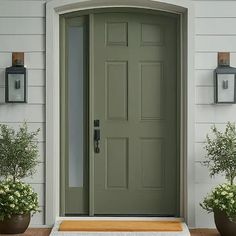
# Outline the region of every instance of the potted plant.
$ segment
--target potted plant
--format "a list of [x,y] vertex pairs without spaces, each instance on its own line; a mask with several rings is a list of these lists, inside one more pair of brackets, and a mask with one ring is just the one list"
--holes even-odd
[[39,129],[33,132],[28,131],[27,123],[25,123],[16,131],[6,125],[0,125],[0,176],[3,178],[0,182],[0,233],[9,234],[17,234],[25,232],[29,224],[31,215],[38,211],[38,199],[37,195],[29,185],[20,180],[20,179],[31,176],[35,173],[35,168],[37,165],[38,151],[36,138],[39,132]]
[[234,180],[236,176],[236,131],[235,124],[228,122],[226,128],[224,132],[219,131],[214,125],[212,128],[212,132],[213,136],[211,137],[207,134],[207,139],[205,147],[207,154],[206,156],[207,160],[201,163],[209,168],[211,178],[217,174],[224,174],[228,183],[222,184],[213,189],[211,193],[206,197],[200,205],[209,212],[214,212],[214,217],[216,226],[218,230],[222,236],[235,236],[236,230],[236,185],[234,184]]

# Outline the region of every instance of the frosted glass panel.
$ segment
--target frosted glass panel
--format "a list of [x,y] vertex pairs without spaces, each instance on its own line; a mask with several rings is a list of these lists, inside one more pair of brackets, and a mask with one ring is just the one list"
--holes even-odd
[[[235,79],[235,75],[233,74],[219,74],[217,75],[218,83],[218,101],[221,102],[234,102],[234,97]],[[225,87],[224,88],[224,83],[227,83],[227,86]]]
[[[12,101],[24,101],[24,74],[9,74],[8,77],[8,81],[9,85],[8,85],[10,89],[9,94],[9,100]],[[16,89],[15,86],[15,82],[18,81],[20,82],[20,88]]]
[[69,164],[69,187],[83,187],[83,177],[84,155],[84,115],[84,75],[84,63],[83,26],[72,26],[68,28],[68,124],[69,128],[68,132]]

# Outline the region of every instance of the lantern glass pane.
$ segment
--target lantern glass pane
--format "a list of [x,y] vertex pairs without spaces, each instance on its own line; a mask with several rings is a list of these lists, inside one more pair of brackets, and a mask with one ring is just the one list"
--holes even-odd
[[218,102],[226,103],[229,102],[234,102],[235,98],[235,75],[233,74],[218,74],[217,77],[218,89],[217,87],[218,97]]
[[24,88],[25,84],[24,78],[24,74],[8,74],[8,97],[9,101],[16,102],[23,102],[24,100]]

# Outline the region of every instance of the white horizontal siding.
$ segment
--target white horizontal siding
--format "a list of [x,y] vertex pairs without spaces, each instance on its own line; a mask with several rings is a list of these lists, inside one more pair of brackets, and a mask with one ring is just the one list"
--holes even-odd
[[44,184],[45,182],[45,163],[39,163],[36,168],[36,173],[31,177],[27,177],[22,180],[26,182],[26,183],[35,184]]
[[[2,62],[0,66],[1,69],[4,73],[4,69],[7,67],[13,66],[12,65],[12,53],[3,53],[1,50],[0,55],[2,59]],[[4,77],[4,74],[1,73],[1,77],[0,80],[2,81]]]
[[[29,20],[28,18],[19,18],[15,17],[17,18],[0,18],[0,29],[1,29],[0,33],[1,35],[4,34],[12,35],[21,34],[23,35],[38,34],[40,35],[45,34],[45,22],[44,18],[33,18]],[[18,25],[18,27],[15,26]]]
[[195,36],[196,51],[211,52],[227,51],[231,51],[236,52],[236,45],[235,43],[236,39],[236,35],[230,36],[232,35],[203,35],[200,36],[198,35]]
[[45,86],[45,70],[39,69],[28,69],[28,86]]
[[201,183],[196,183],[195,186],[195,214],[196,224],[198,227],[205,228],[215,228],[214,220],[212,212],[211,214],[209,214],[199,206],[200,202],[202,202],[204,198],[217,184]]
[[33,189],[38,195],[39,206],[42,207],[46,206],[45,205],[45,201],[44,192],[45,184],[31,184],[31,186]]
[[236,2],[234,1],[228,1],[222,0],[220,1],[196,1],[195,4],[195,15],[197,18],[202,17],[207,18],[211,17],[218,18],[227,18],[236,17],[236,10],[235,12],[236,6]]
[[42,52],[40,51],[45,51],[45,36],[43,35],[0,35],[0,39],[1,51],[4,52],[10,52],[15,51],[28,52],[37,51]]
[[39,162],[45,162],[45,140],[44,142],[40,142],[38,143],[39,155],[39,160],[38,158]]
[[40,212],[35,214],[35,215],[32,216],[30,224],[30,227],[35,227],[33,226],[37,227],[43,225],[44,225],[45,219],[45,207],[41,207],[39,208]]
[[0,104],[1,108],[0,117],[0,122],[21,122],[25,120],[28,122],[36,122],[40,123],[41,122],[45,122],[45,105],[41,105],[23,104]]
[[45,91],[45,87],[29,87],[28,92],[28,98],[29,96],[28,102],[31,104],[45,104],[45,97],[46,99]]
[[213,104],[214,102],[214,87],[212,86],[205,86],[203,87],[196,87],[195,90],[195,104],[199,104],[197,105],[204,104]]
[[235,18],[197,18],[195,19],[196,27],[196,35],[236,35],[236,15]]
[[195,85],[198,86],[213,86],[213,74],[214,70],[212,69],[206,69],[202,70],[196,69],[195,72]]
[[27,68],[28,69],[41,69],[41,70],[45,69],[45,53],[43,52],[35,52],[33,53],[26,53],[25,58],[25,65]]
[[[39,226],[44,224],[45,192],[45,122],[45,1],[27,0],[0,0],[0,56],[1,60],[0,67],[0,123],[4,123],[17,129],[20,123],[24,121],[28,122],[29,130],[35,130],[40,127],[40,132],[38,137],[39,159],[39,164],[36,169],[36,172],[31,179],[30,176],[24,180],[29,183],[30,183],[38,194],[39,198],[39,203],[41,212],[36,214],[32,217],[31,226],[35,225]],[[5,88],[5,68],[12,66],[12,52],[25,52],[25,65],[27,69],[28,91],[28,104],[4,104]]]
[[208,70],[210,69],[214,70],[217,66],[217,53],[209,53],[200,52],[202,53],[197,52],[199,53],[195,53],[195,69],[199,70],[208,69]]
[[208,133],[210,138],[214,137],[213,136],[211,132],[211,128],[215,125],[220,131],[224,131],[225,127],[226,123],[222,124],[214,123],[216,124],[210,123],[196,123],[195,126],[195,141],[199,143],[207,142],[206,141],[206,137]]
[[45,5],[40,1],[31,1],[15,0],[11,1],[7,0],[1,0],[0,15],[0,17],[13,17],[11,18],[20,17],[27,17],[31,18],[40,17],[45,17]]
[[228,121],[236,122],[236,110],[235,105],[229,105],[225,104],[227,105],[196,105],[195,114],[195,121],[199,123],[225,123]]
[[224,176],[220,175],[215,175],[217,176],[211,177],[209,175],[209,169],[208,171],[207,167],[203,166],[201,162],[195,162],[195,183],[206,183],[214,185],[221,183],[224,183],[226,181]]
[[205,196],[216,186],[220,183],[226,182],[225,181],[225,180],[222,176],[218,176],[214,178],[210,178],[208,169],[200,164],[199,162],[196,162],[195,165],[195,209],[196,227],[209,228],[215,228],[214,220],[213,218],[213,214],[209,214],[199,206],[200,202],[202,202]]
[[236,1],[211,1],[194,1],[195,7],[195,52],[195,105],[195,175],[195,215],[196,227],[215,227],[212,214],[207,214],[199,205],[199,203],[214,186],[225,181],[222,176],[216,176],[216,178],[210,178],[208,169],[199,162],[205,160],[206,152],[204,148],[207,133],[211,132],[210,127],[215,123],[220,130],[224,130],[227,121],[236,121],[236,105],[213,105],[214,97],[214,91],[213,74],[214,70],[217,66],[217,53],[221,51],[231,52],[231,66],[236,67],[236,5]]
[[197,162],[205,160],[206,155],[206,151],[204,147],[205,147],[205,142],[197,142],[196,140],[195,145],[195,161],[197,161]]
[[[24,60],[25,67],[27,67],[27,69],[45,69],[45,52],[28,52],[23,56],[25,57]],[[2,70],[8,67],[12,66],[12,53],[10,52],[0,52],[1,63],[0,67]]]
[[[217,61],[218,53],[216,52],[198,52],[196,53],[195,54],[195,69],[201,70],[208,69],[208,70],[210,69],[214,70],[217,66],[218,60]],[[230,57],[230,62],[231,66],[236,66],[236,54],[235,52],[231,52]],[[236,50],[236,45],[235,48]]]

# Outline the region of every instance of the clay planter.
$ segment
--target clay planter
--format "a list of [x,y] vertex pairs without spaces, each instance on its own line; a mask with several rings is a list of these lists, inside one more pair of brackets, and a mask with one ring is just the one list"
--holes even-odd
[[224,212],[218,210],[214,210],[214,218],[217,230],[218,230],[221,235],[222,236],[235,236],[236,234],[236,221],[230,221],[227,216]]
[[30,217],[30,213],[26,213],[28,214],[18,215],[14,215],[9,219],[7,218],[2,221],[0,221],[0,234],[20,234],[25,232],[29,225],[31,216]]

